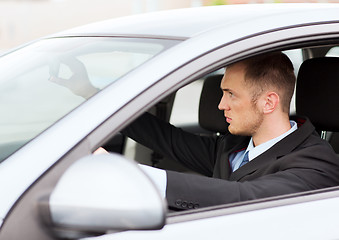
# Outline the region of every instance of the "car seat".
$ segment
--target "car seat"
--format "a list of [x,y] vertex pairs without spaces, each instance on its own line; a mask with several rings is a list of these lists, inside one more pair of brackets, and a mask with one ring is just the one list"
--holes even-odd
[[223,93],[220,88],[220,83],[223,75],[212,75],[205,78],[203,86],[200,99],[199,108],[199,123],[201,127],[213,133],[217,134],[219,133],[224,134],[228,133],[228,124],[225,119],[223,111],[219,110],[218,107],[220,101]]
[[321,137],[329,141],[329,142],[337,153],[339,152],[339,107],[338,103],[339,83],[339,58],[333,57],[323,57],[317,58],[309,59],[302,63],[298,73],[296,89],[296,110],[297,114],[307,116],[321,135]]

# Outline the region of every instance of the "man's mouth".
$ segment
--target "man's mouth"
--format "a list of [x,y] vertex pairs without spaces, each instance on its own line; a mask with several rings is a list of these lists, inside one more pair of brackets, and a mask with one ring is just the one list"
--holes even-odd
[[232,120],[231,118],[227,117],[226,118],[226,122],[230,123]]

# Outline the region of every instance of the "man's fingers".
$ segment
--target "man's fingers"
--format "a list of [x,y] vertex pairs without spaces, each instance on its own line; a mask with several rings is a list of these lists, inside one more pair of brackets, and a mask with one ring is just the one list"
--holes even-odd
[[49,82],[50,81],[59,85],[69,88],[70,86],[70,80],[66,79],[59,78],[54,76],[52,76],[49,78]]

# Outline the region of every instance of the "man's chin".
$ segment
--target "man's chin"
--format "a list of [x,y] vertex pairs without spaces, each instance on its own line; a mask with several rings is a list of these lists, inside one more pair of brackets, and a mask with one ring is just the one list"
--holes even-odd
[[233,135],[238,135],[236,129],[234,129],[230,124],[228,127],[228,131]]
[[235,128],[230,125],[228,126],[228,130],[232,135],[245,136],[250,136],[250,134],[243,131],[239,131],[241,130]]

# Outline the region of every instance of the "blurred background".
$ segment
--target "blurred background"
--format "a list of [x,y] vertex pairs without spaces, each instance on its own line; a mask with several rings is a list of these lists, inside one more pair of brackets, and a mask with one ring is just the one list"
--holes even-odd
[[339,3],[339,0],[0,0],[0,52],[37,38],[42,36],[92,22],[134,14],[171,9],[216,5],[231,4],[275,3],[280,2],[288,3],[305,2],[334,2]]

